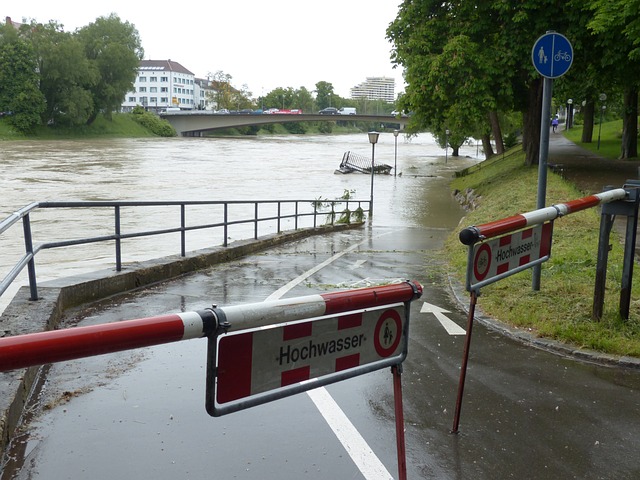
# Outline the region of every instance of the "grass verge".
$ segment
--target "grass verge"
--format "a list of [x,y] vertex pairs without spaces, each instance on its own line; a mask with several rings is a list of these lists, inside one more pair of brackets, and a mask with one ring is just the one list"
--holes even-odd
[[[612,250],[609,255],[604,314],[601,321],[591,320],[600,215],[596,208],[561,217],[555,221],[551,257],[542,267],[540,291],[532,291],[532,269],[524,271],[483,288],[477,303],[485,313],[502,322],[538,335],[578,347],[614,355],[640,357],[640,280],[637,272],[634,278],[629,320],[622,320],[617,312],[622,271],[623,244],[614,230],[611,235]],[[537,181],[537,166],[527,167],[520,146],[505,155],[480,164],[452,181],[452,189],[463,191],[471,188],[479,198],[476,209],[468,213],[457,229],[447,240],[445,248],[451,274],[462,284],[465,280],[468,249],[458,241],[459,230],[468,226],[485,223],[536,209]],[[574,186],[549,171],[547,187],[547,204],[562,203],[584,196]]]

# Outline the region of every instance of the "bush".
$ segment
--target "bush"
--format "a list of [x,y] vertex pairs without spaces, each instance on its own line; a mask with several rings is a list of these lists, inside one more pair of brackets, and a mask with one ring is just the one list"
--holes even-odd
[[163,137],[173,137],[177,135],[175,130],[168,121],[162,119],[156,115],[146,111],[140,106],[135,106],[132,112],[132,116],[135,121],[156,135]]

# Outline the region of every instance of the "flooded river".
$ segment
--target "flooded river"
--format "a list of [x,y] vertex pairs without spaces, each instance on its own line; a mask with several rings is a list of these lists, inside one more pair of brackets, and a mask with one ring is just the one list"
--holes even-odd
[[[0,153],[2,203],[0,209],[1,219],[33,201],[205,200],[338,199],[348,190],[355,199],[369,200],[370,176],[361,174],[334,174],[346,150],[370,157],[371,149],[367,134],[347,135],[147,139],[97,139],[88,140],[4,142]],[[477,146],[464,147],[459,158],[448,157],[428,133],[410,139],[400,134],[397,140],[397,155],[394,135],[390,132],[381,134],[375,149],[376,162],[396,166],[398,175],[376,175],[374,185],[375,223],[379,225],[455,225],[459,219],[459,212],[452,216],[446,183],[453,172],[477,160]],[[104,243],[41,252],[36,259],[37,274],[40,281],[114,266],[113,245]],[[107,228],[104,234],[112,233],[112,212],[96,215],[95,211],[80,210],[66,211],[36,212],[32,217],[35,243],[70,237],[94,236],[99,229]],[[176,244],[161,237],[128,242],[124,249],[125,263],[178,253]],[[0,237],[0,275],[4,276],[24,251],[21,228],[17,225]],[[26,272],[0,300],[0,312],[20,285],[26,283]],[[189,244],[189,250],[210,246],[210,240],[203,234],[201,243]],[[138,224],[155,221],[152,217],[135,219]],[[438,193],[425,198],[425,191]]]

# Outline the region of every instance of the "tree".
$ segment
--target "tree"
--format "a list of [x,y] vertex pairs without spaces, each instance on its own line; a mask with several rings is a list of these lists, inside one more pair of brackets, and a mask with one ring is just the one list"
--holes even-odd
[[316,83],[316,103],[319,110],[332,106],[335,106],[335,99],[332,103],[332,98],[337,97],[334,91],[334,86],[329,82],[324,81],[320,81]]
[[208,74],[212,81],[215,92],[215,99],[214,99],[218,109],[233,109],[232,98],[233,89],[231,83],[232,76],[223,72],[224,71],[219,70],[213,74]]
[[51,21],[48,25],[31,24],[27,34],[37,54],[38,70],[40,77],[40,89],[46,100],[46,108],[43,114],[43,123],[53,122],[59,124],[77,125],[86,123],[94,111],[93,98],[90,90],[98,81],[96,69],[92,69],[89,61],[86,56],[82,45],[74,35],[63,31],[61,26]]
[[94,109],[87,123],[92,123],[100,112],[109,117],[111,113],[118,110],[127,92],[132,89],[140,62],[143,57],[143,50],[138,32],[133,25],[128,22],[123,23],[117,15],[112,14],[108,17],[100,17],[93,23],[77,31],[77,36],[84,48],[85,54],[97,76],[97,81],[91,87]]
[[[571,17],[566,3],[554,0],[491,0],[484,2],[421,0],[405,0],[401,5],[398,16],[387,30],[387,37],[393,42],[392,62],[405,67],[405,78],[408,85],[400,107],[414,112],[412,119],[415,128],[435,127],[441,130],[444,120],[452,121],[452,113],[469,116],[476,126],[491,119],[495,122],[499,115],[490,115],[493,107],[499,112],[520,111],[523,115],[523,146],[528,164],[538,163],[541,116],[542,82],[531,63],[531,49],[536,39],[547,30],[560,31]],[[451,77],[464,86],[452,94],[443,95],[439,91],[441,85],[448,83]],[[485,99],[485,92],[490,92],[492,100]],[[436,68],[439,62],[450,68]],[[456,54],[456,58],[440,58]]]
[[38,89],[38,83],[37,66],[35,54],[30,44],[18,36],[12,26],[0,26],[0,111],[13,112],[9,117],[9,122],[20,132],[27,133],[40,123],[40,116],[45,106],[44,98]]
[[620,159],[638,157],[637,143],[638,139],[638,108],[640,81],[640,0],[592,0],[590,7],[594,13],[593,18],[588,27],[598,35],[599,43],[607,54],[601,57],[601,69],[607,71],[612,82],[618,84],[624,92],[623,127]]

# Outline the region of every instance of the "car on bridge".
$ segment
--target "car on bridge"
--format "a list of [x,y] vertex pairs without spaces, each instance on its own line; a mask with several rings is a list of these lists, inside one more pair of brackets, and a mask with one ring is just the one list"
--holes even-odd
[[326,108],[325,108],[320,111],[319,112],[320,115],[337,115],[338,113],[338,109],[333,107],[328,107]]

